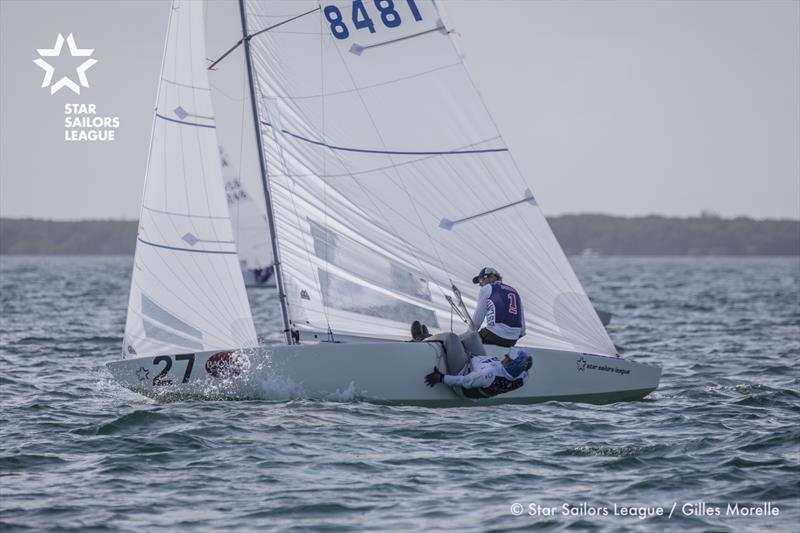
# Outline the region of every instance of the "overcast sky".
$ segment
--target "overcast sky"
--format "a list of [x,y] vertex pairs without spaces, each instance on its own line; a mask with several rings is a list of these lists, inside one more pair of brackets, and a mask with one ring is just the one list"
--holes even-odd
[[[468,65],[499,127],[546,214],[580,213],[693,215],[707,209],[725,216],[743,215],[758,218],[800,218],[800,1],[572,2],[453,0],[444,2],[453,28],[461,34]],[[137,218],[169,4],[161,0],[138,1],[0,0],[0,215],[62,219]],[[52,48],[58,34],[74,34],[77,48],[93,48],[97,63],[86,72],[89,85],[79,96],[65,88],[53,95],[41,86],[45,71],[33,63],[39,48]],[[64,141],[64,103],[95,103],[99,115],[120,117],[114,143],[81,143]],[[85,58],[70,58],[66,45],[61,58],[51,61],[57,72],[76,68]]]

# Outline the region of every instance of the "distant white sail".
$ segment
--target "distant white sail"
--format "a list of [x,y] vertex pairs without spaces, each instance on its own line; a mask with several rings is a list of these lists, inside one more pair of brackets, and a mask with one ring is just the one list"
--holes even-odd
[[240,266],[243,271],[268,268],[273,264],[271,245],[266,216],[264,212],[264,199],[261,184],[246,188],[244,184],[245,180],[227,154],[221,150],[222,171],[224,182],[225,192],[238,251]]
[[423,0],[368,2],[263,1],[245,0],[249,35],[308,11],[312,13],[250,38],[262,131],[285,286],[293,325],[302,329],[381,338],[408,339],[408,323],[418,318],[434,331],[450,329],[452,314],[447,300],[451,279],[461,288],[468,306],[473,306],[477,290],[470,281],[482,266],[494,266],[523,296],[528,333],[523,345],[610,354],[616,351],[530,191],[530,182],[520,173],[467,70],[453,33],[436,4]]
[[221,170],[206,66],[203,24],[203,5],[199,2],[176,0],[172,7],[162,67],[143,197],[123,348],[126,353],[144,355],[165,354],[258,345],[252,318],[240,271]]

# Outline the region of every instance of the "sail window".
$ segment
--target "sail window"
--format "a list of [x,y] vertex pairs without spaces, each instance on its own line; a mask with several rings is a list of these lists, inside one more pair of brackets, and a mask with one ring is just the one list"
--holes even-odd
[[146,295],[142,293],[142,314],[147,317],[170,328],[195,338],[202,339],[202,331],[192,327],[183,321],[173,315],[155,303]]
[[154,324],[146,320],[143,321],[145,335],[150,339],[165,344],[183,347],[197,351],[203,351],[203,343],[187,339],[161,328]]
[[311,232],[314,242],[314,252],[317,257],[346,271],[356,277],[378,286],[384,287],[405,295],[424,300],[431,301],[431,292],[427,281],[396,262],[363,245],[313,221],[309,220],[311,227]]
[[329,272],[319,269],[319,276],[324,305],[332,308],[373,317],[377,317],[408,324],[417,320],[433,328],[439,328],[438,319],[433,311],[398,299],[345,279]]

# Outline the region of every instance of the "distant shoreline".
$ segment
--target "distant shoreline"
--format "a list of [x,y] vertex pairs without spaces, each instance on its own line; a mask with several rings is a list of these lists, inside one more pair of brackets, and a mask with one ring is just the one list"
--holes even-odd
[[[595,214],[549,216],[548,222],[567,255],[636,256],[800,256],[800,220],[758,220],[742,217],[727,219],[714,216],[679,218],[658,216],[624,217]],[[138,222],[131,220],[52,221],[39,219],[0,218],[0,255],[133,255]]]

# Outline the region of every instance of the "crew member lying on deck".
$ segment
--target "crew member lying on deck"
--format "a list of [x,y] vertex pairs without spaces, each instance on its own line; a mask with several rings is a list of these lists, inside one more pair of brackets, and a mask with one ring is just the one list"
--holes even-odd
[[425,383],[431,387],[443,382],[446,386],[460,386],[465,397],[474,399],[487,398],[515,390],[525,385],[529,376],[528,372],[532,365],[532,356],[520,349],[512,347],[502,360],[484,355],[467,356],[458,337],[453,334],[447,334],[453,338],[443,339],[446,350],[445,365],[447,373],[443,373],[435,366],[433,372],[425,376]]

